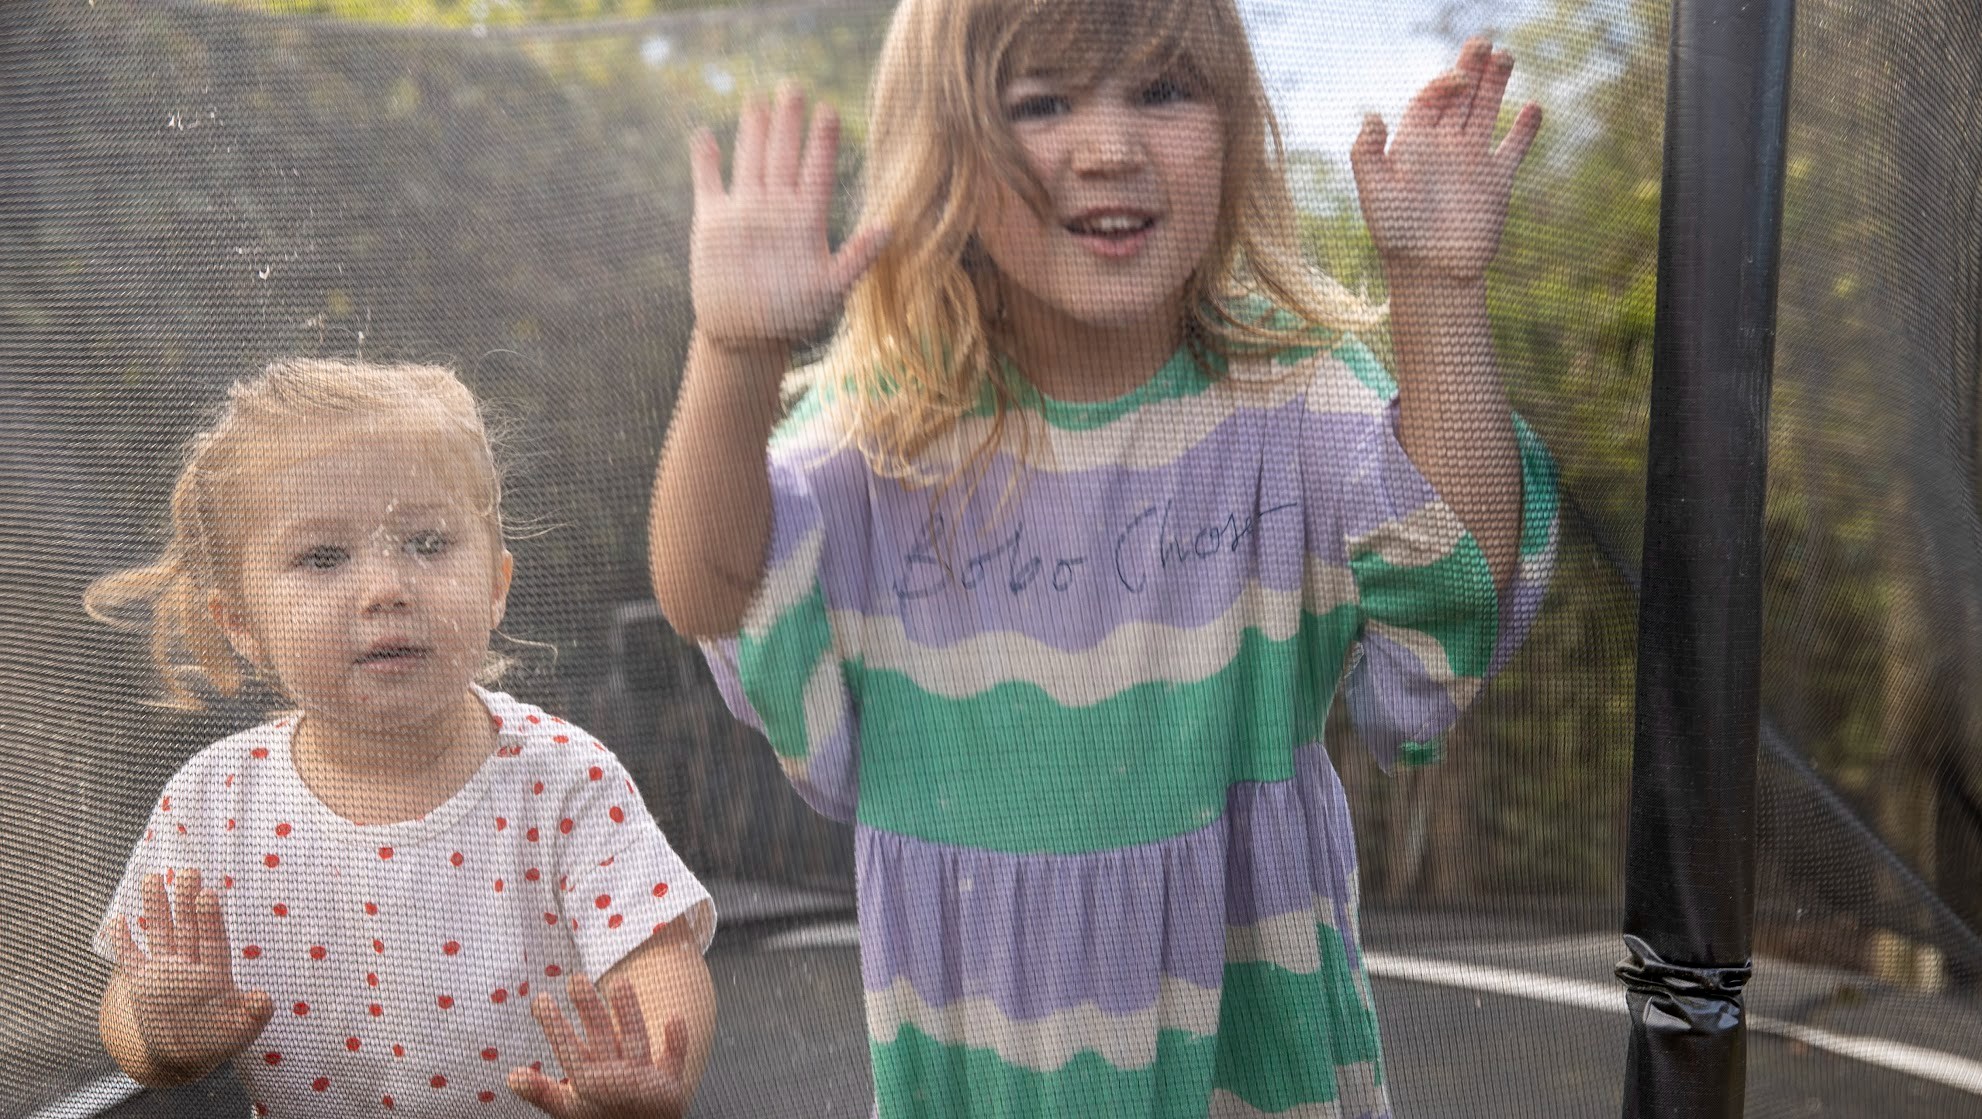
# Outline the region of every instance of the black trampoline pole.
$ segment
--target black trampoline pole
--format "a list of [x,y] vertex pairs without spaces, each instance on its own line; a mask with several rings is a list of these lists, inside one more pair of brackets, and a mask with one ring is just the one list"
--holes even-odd
[[1745,1022],[1741,990],[1751,971],[1765,474],[1794,0],[1673,0],[1648,451],[1646,504],[1623,932],[1629,957],[1616,970],[1627,989],[1631,1021],[1623,1113],[1632,1119],[1741,1116],[1745,1100]]

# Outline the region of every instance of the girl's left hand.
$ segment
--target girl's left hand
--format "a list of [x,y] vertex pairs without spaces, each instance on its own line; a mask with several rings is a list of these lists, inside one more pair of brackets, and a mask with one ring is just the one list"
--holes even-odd
[[1514,59],[1482,38],[1465,43],[1454,70],[1428,83],[1408,105],[1395,137],[1386,147],[1387,129],[1379,115],[1371,114],[1350,150],[1351,163],[1366,222],[1394,286],[1401,271],[1420,281],[1462,284],[1480,281],[1496,252],[1506,218],[1513,179],[1541,124],[1539,105],[1525,104],[1498,146],[1492,140]]
[[643,1011],[631,984],[615,983],[605,998],[591,979],[581,974],[569,979],[567,991],[587,1034],[581,1039],[552,998],[539,994],[531,1008],[567,1077],[563,1084],[532,1068],[512,1069],[507,1086],[521,1098],[558,1119],[681,1119],[690,1103],[684,1074],[688,1052],[688,1030],[682,1017],[667,1020],[664,1051],[654,1055]]

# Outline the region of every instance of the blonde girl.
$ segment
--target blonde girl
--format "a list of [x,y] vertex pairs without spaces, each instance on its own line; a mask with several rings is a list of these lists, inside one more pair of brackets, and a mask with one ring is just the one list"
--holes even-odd
[[[617,760],[580,728],[476,683],[509,589],[513,561],[503,545],[499,478],[475,399],[446,368],[290,359],[232,387],[220,422],[194,440],[171,500],[171,542],[156,564],[100,579],[85,602],[102,620],[147,620],[172,699],[185,707],[258,678],[297,710],[204,748],[167,783],[134,849],[95,946],[116,963],[99,1014],[104,1045],[130,1077],[152,1087],[196,1079],[231,1060],[259,1115],[537,1114],[574,1117],[684,1115],[707,1056],[715,1007],[703,956],[715,920],[707,893],[675,856]],[[582,1034],[552,996],[561,987],[578,1013]]]
[[[1365,214],[1386,269],[1397,382],[1350,333],[1372,315],[1302,261],[1271,113],[1232,0],[903,0],[874,77],[862,224],[837,252],[825,237],[837,126],[790,91],[743,111],[727,182],[713,137],[694,141],[694,339],[654,495],[651,562],[658,601],[680,631],[703,640],[732,710],[765,733],[800,793],[822,813],[856,824],[862,973],[880,1116],[1387,1115],[1377,1024],[1358,943],[1355,854],[1344,794],[1320,740],[1337,685],[1380,762],[1420,761],[1523,636],[1545,583],[1556,533],[1547,455],[1510,413],[1491,348],[1483,274],[1496,251],[1513,177],[1540,123],[1531,105],[1494,141],[1512,58],[1478,41],[1410,103],[1394,138],[1372,117],[1350,152]],[[795,345],[828,323],[845,299],[836,337],[778,432],[779,388]]]

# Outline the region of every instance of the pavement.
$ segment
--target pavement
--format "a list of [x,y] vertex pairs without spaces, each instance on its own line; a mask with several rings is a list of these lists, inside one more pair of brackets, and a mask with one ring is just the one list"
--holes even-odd
[[[1611,969],[1621,954],[1615,933],[1511,937],[1518,930],[1437,917],[1373,915],[1366,925],[1394,1107],[1399,1119],[1618,1115],[1628,1025]],[[707,956],[722,1007],[715,1051],[692,1115],[698,1119],[865,1116],[871,1105],[854,929],[843,898],[731,884],[723,928]],[[1895,1119],[1948,1119],[1982,1112],[1982,1004],[1901,990],[1848,973],[1764,960],[1747,992],[1751,1023],[1748,1045],[1747,1117],[1874,1116]],[[38,1119],[186,1119],[247,1115],[247,1102],[228,1072],[197,1085],[133,1096],[111,1106],[42,1112]],[[68,1077],[86,1082],[114,1071],[98,1059]],[[1860,1045],[1848,1059],[1831,1043],[1839,1037]]]

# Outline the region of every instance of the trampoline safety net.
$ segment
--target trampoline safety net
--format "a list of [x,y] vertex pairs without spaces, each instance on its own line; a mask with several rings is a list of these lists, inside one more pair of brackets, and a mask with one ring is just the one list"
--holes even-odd
[[[530,1017],[541,997],[602,1036],[562,971],[623,979],[650,1021],[661,1079],[696,1080],[694,1116],[1177,1114],[1543,1116],[1617,1113],[1630,1023],[1618,981],[1671,6],[1646,0],[1237,0],[1231,28],[1214,0],[919,1],[974,13],[956,73],[936,39],[892,33],[888,0],[710,4],[686,0],[14,0],[0,8],[0,478],[0,1114],[532,1114],[530,1065],[592,1066]],[[1754,946],[1746,1048],[1748,1115],[1948,1116],[1982,1110],[1982,41],[1982,9],[1961,0],[1803,0],[1796,13],[1767,472]],[[691,347],[714,248],[691,260],[691,230],[719,203],[690,154],[705,127],[734,201],[739,147],[776,166],[791,130],[738,124],[787,77],[841,115],[841,144],[805,165],[834,247],[857,233],[863,200],[1060,206],[1057,150],[1088,214],[931,218],[889,242],[838,321],[830,308],[770,349],[821,375],[780,426],[766,495],[683,452],[677,489],[738,496],[730,517],[649,501],[684,383],[751,360]],[[485,472],[469,422],[426,423],[439,404],[315,387],[214,477],[219,514],[174,513],[199,436],[271,365],[340,382],[448,366],[487,417],[514,577],[488,649],[509,663],[472,708],[503,724],[395,761],[310,761],[365,726],[303,680],[352,636],[318,629],[305,581],[377,564],[429,589],[449,563],[493,563],[488,500],[417,512]],[[1415,143],[1405,106],[1442,73],[1493,77],[1461,44],[1483,34],[1515,59],[1493,144],[1542,107],[1482,289],[1491,362],[1518,423],[1434,443],[1410,438],[1412,384],[1440,385],[1424,308],[1349,156],[1367,112]],[[1250,133],[1252,175],[1285,177],[1288,242],[1319,318],[1272,320],[1260,240],[1238,297],[1198,265],[1175,275],[1226,317],[1191,317],[1138,380],[1083,398],[1046,379],[1084,306],[1130,306],[1219,173],[1186,175],[1189,138],[1232,136],[1235,34],[1273,108],[1284,160]],[[436,673],[465,684],[489,604],[404,588],[361,607],[427,630],[371,625],[349,669],[394,696]],[[208,992],[267,991],[268,1006],[177,1001],[162,979],[168,913],[127,871],[159,849],[205,852],[228,962]],[[162,645],[85,612],[86,591],[186,544],[186,525],[240,552],[189,570],[188,622]],[[770,556],[706,648],[652,579],[719,553],[726,537]],[[1433,459],[1480,478],[1501,446],[1485,507],[1427,499]],[[985,95],[973,140],[912,153],[914,128]],[[753,424],[713,388],[674,432]],[[134,594],[110,613],[157,627],[171,604]],[[910,96],[881,121],[869,93],[883,68]],[[1089,255],[1025,269],[1027,235]],[[984,320],[956,345],[889,332]],[[287,766],[237,794],[247,749]],[[908,462],[951,462],[947,486],[888,473]],[[953,315],[887,319],[888,290]],[[893,135],[895,180],[870,181],[864,160]],[[963,352],[976,381],[917,380]],[[997,176],[1027,157],[1044,200]],[[769,270],[732,287],[777,292],[800,281]],[[330,876],[267,885],[280,859]]]

